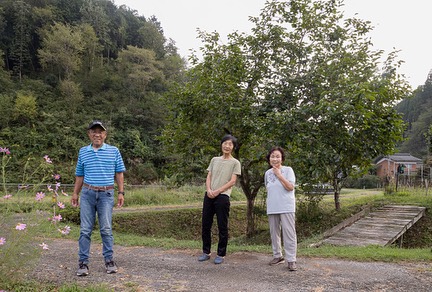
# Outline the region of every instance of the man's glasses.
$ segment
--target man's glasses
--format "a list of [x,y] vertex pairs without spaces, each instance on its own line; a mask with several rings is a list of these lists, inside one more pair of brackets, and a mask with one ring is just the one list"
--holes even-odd
[[90,134],[93,135],[101,135],[106,132],[102,130],[90,130]]

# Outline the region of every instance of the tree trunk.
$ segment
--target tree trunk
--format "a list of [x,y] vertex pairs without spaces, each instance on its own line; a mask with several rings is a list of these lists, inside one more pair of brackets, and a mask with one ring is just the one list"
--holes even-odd
[[254,212],[254,204],[255,198],[249,198],[248,196],[247,201],[247,223],[246,236],[247,238],[251,238],[255,233],[255,229]]
[[[242,174],[240,177],[240,184],[243,191],[247,199],[247,218],[246,237],[250,238],[254,235],[256,231],[254,210],[254,206],[255,200],[259,190],[263,185],[263,180],[261,175],[257,176],[253,174],[252,165],[256,164],[260,162],[260,160],[255,161],[242,162]],[[239,152],[240,146],[235,149],[235,157],[239,157]],[[256,183],[259,179],[260,183]]]
[[335,209],[338,211],[340,211],[340,189],[338,180],[335,180],[333,181],[334,195]]
[[339,190],[335,190],[334,197],[335,204],[335,208],[338,212],[340,209],[340,194]]
[[243,169],[242,170],[242,175],[240,178],[240,183],[243,191],[247,199],[247,217],[246,238],[250,238],[254,235],[255,231],[254,210],[254,204],[257,192],[257,190],[252,190],[250,183],[250,179],[247,170]]

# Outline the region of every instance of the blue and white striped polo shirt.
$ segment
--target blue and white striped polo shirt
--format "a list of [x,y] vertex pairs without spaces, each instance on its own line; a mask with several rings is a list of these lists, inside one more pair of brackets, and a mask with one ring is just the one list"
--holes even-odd
[[117,147],[104,143],[101,148],[95,151],[91,145],[85,146],[80,149],[75,174],[77,176],[84,176],[84,183],[95,186],[109,186],[114,185],[114,181],[115,173],[127,171],[126,170],[120,151]]

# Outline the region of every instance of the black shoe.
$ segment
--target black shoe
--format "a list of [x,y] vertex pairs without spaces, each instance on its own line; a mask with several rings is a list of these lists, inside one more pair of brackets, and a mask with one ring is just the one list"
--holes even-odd
[[110,274],[117,273],[118,269],[114,261],[111,260],[111,261],[105,263],[106,269],[107,274]]
[[87,276],[89,274],[89,270],[88,265],[82,262],[80,262],[79,265],[79,267],[76,274],[78,275],[76,276]]

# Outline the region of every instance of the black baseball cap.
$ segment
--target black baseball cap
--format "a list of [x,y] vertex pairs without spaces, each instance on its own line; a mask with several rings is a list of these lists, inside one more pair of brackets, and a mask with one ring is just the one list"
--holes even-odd
[[92,121],[89,125],[87,129],[89,130],[97,126],[101,127],[104,131],[107,131],[106,127],[104,125],[101,121],[97,120],[93,120],[95,121]]

